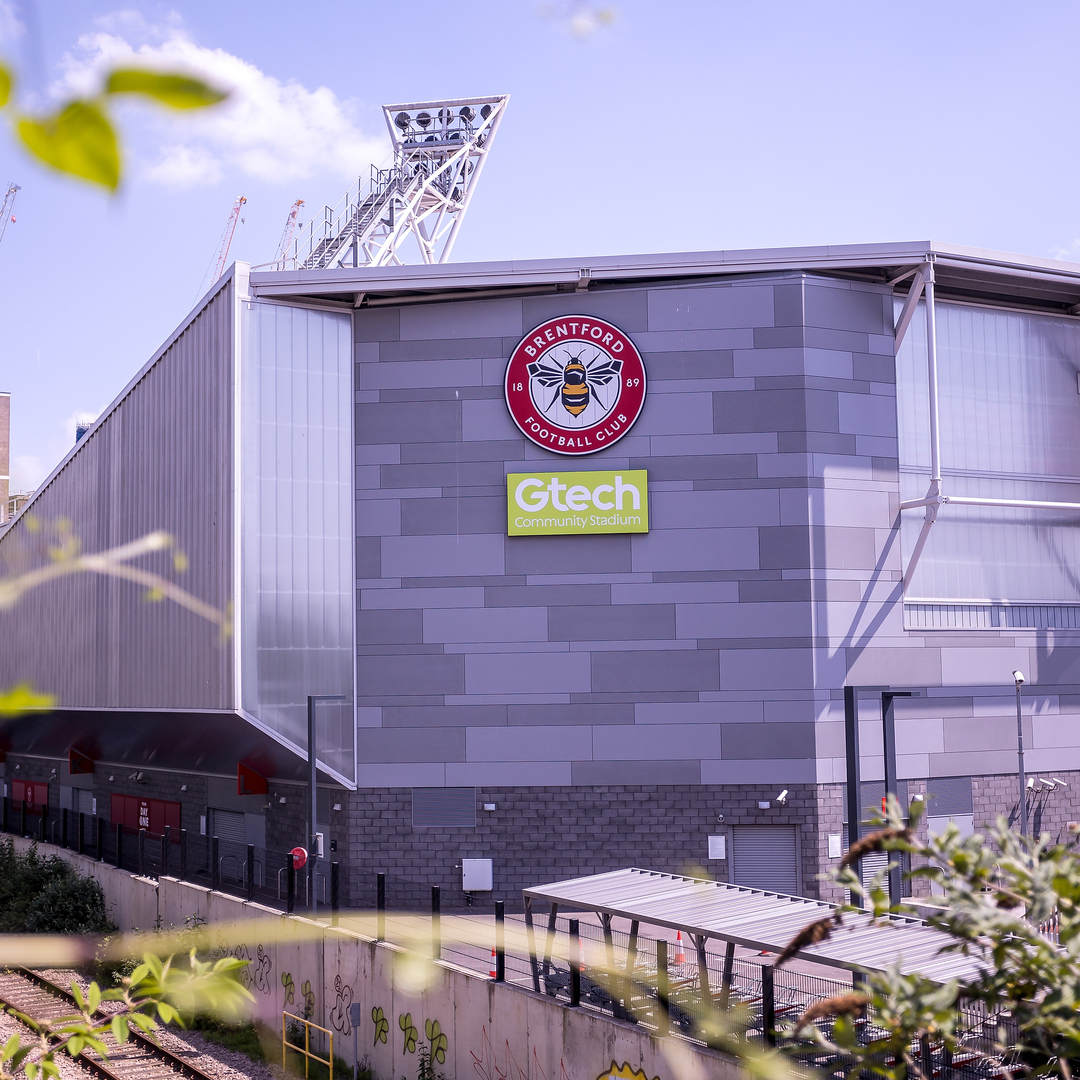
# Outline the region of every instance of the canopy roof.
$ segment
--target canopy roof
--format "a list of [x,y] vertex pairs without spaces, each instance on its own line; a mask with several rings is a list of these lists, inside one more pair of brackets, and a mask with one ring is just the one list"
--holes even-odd
[[[829,903],[684,876],[631,868],[562,881],[524,890],[524,898],[659,925],[692,934],[719,939],[759,951],[780,952],[805,925],[832,915],[838,908]],[[869,914],[847,913],[828,939],[800,950],[796,955],[821,964],[858,972],[881,971],[898,962],[902,973],[917,973],[938,982],[974,979],[981,966],[971,957],[941,951],[952,939],[918,919],[892,916],[874,921]]]

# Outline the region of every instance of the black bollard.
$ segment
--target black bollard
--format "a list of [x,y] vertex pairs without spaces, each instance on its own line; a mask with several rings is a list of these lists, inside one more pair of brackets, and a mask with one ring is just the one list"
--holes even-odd
[[184,882],[187,878],[187,829],[181,829],[180,834],[180,850],[179,854],[180,858],[179,879]]
[[668,941],[660,939],[656,943],[657,987],[658,1013],[657,1020],[657,1035],[666,1036],[670,1031],[670,985],[668,967]]
[[295,905],[296,879],[296,874],[293,854],[290,852],[286,854],[287,864],[287,914],[293,914]]
[[772,965],[762,965],[761,970],[762,996],[762,1032],[764,1040],[769,1046],[776,1046],[776,1036],[774,970]]
[[569,954],[570,976],[570,1007],[576,1007],[580,1006],[581,975],[580,962],[579,921],[573,918],[569,923]]
[[255,875],[255,848],[253,844],[247,845],[246,864],[246,898],[248,902],[254,901]]
[[77,816],[77,835],[76,850],[79,855],[85,855],[85,850],[84,832],[85,830],[85,816],[84,812],[80,811]]
[[68,848],[68,833],[69,811],[67,808],[63,808],[61,814],[61,846],[66,849]]
[[171,826],[164,826],[161,847],[161,868],[160,872],[162,876],[168,876],[171,863]]
[[211,887],[212,891],[220,891],[220,870],[219,847],[219,837],[215,835],[211,839],[210,844],[211,866]]
[[441,887],[432,885],[431,898],[432,922],[431,926],[432,938],[432,959],[437,960],[441,958]]
[[48,842],[47,825],[48,809],[47,804],[43,804],[39,821],[39,842],[44,843]]
[[98,861],[105,862],[105,845],[106,823],[102,817],[98,816],[96,818],[95,840],[96,844],[96,854]]
[[503,901],[495,901],[495,928],[496,936],[495,947],[496,951],[495,982],[505,982],[505,905]]
[[122,824],[118,823],[115,826],[116,848],[116,862],[115,864],[118,869],[123,869],[122,844],[123,828]]
[[385,918],[386,898],[385,883],[386,875],[380,872],[377,876],[377,940],[381,941],[385,939]]
[[331,862],[331,924],[336,927],[339,922],[340,894],[340,867],[337,861]]

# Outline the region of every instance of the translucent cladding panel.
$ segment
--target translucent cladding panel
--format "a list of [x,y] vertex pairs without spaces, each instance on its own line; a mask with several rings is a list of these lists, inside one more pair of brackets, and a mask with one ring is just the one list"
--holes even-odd
[[242,699],[245,710],[302,750],[307,750],[307,695],[346,695],[346,704],[326,702],[318,705],[317,758],[345,779],[355,779],[353,705],[353,542],[351,321],[349,315],[254,302],[245,305],[242,326],[242,535],[240,628]]
[[[937,302],[936,307],[942,470],[946,495],[1080,503],[1080,396],[1076,377],[1080,364],[1080,325],[1072,320]],[[961,506],[942,507],[907,592],[907,599],[1080,602],[1080,512]],[[930,480],[929,418],[925,310],[921,303],[897,357],[897,372],[901,497],[906,500],[924,497]],[[908,559],[924,522],[921,511],[905,511],[902,524],[902,549]]]

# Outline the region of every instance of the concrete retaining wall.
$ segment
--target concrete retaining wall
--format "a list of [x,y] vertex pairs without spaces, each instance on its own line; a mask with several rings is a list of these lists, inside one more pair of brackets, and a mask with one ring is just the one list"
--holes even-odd
[[[636,1027],[467,972],[449,963],[411,962],[403,949],[342,928],[333,928],[171,878],[152,881],[51,845],[38,845],[41,854],[57,854],[102,885],[114,921],[125,931],[179,928],[194,915],[208,923],[216,949],[250,960],[245,979],[255,999],[253,1014],[280,1032],[282,1010],[302,1015],[310,1005],[312,1021],[334,1031],[334,1053],[349,1062],[367,1059],[379,1080],[415,1077],[422,1042],[443,1049],[446,1059],[435,1064],[448,1080],[607,1080],[612,1076],[634,1080],[733,1080],[744,1075],[735,1061],[690,1045],[677,1038],[659,1039]],[[354,1037],[348,1008],[359,1002],[363,1019]],[[19,851],[28,848],[31,841],[13,838]]]

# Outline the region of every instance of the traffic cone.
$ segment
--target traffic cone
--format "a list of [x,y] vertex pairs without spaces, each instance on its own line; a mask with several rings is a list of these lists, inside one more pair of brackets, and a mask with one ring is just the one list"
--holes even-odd
[[686,957],[683,945],[681,931],[677,931],[675,963],[678,964],[686,964]]
[[495,947],[493,947],[491,951],[490,967],[489,974],[490,978],[495,979],[497,976],[496,966],[497,964]]

